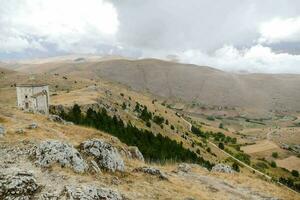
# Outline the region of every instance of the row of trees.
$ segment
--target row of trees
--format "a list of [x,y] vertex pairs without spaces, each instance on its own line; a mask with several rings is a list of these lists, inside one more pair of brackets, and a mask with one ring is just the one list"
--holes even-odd
[[74,122],[76,124],[83,125],[95,128],[101,130],[119,138],[122,142],[130,146],[137,146],[140,150],[144,156],[147,161],[154,162],[159,162],[163,163],[167,161],[184,162],[188,162],[197,163],[209,169],[214,165],[209,162],[205,160],[194,152],[190,150],[183,147],[182,144],[163,136],[160,134],[156,135],[150,131],[137,128],[129,122],[126,126],[123,121],[115,116],[110,116],[104,108],[100,111],[96,111],[90,108],[87,110],[86,114],[82,113],[80,108],[76,103],[69,112],[61,112],[60,115],[63,119]]

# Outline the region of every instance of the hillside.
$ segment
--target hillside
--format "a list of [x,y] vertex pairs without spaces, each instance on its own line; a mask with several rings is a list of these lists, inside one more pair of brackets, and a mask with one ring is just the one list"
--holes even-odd
[[[295,177],[287,169],[270,167],[270,162],[275,159],[269,156],[276,150],[280,155],[276,160],[279,165],[291,170],[298,169],[299,164],[289,165],[286,160],[299,161],[298,154],[289,150],[284,150],[279,147],[281,140],[291,145],[299,140],[298,134],[299,128],[295,127],[291,130],[290,126],[297,122],[298,118],[294,116],[288,116],[276,119],[264,119],[258,122],[253,119],[219,117],[212,120],[203,113],[204,116],[195,116],[184,110],[179,111],[170,107],[163,98],[156,96],[141,88],[132,89],[123,84],[98,76],[111,68],[101,62],[96,64],[90,63],[90,70],[86,70],[86,63],[73,63],[69,66],[56,63],[50,66],[53,71],[48,74],[48,65],[35,65],[40,73],[31,75],[24,71],[3,70],[0,81],[0,126],[4,128],[6,132],[0,139],[1,144],[0,153],[7,159],[12,156],[12,160],[0,162],[0,171],[10,174],[16,169],[23,170],[31,168],[39,186],[45,187],[44,191],[50,193],[64,191],[71,185],[82,183],[83,187],[92,182],[99,187],[112,188],[118,191],[128,199],[165,199],[177,197],[181,199],[187,198],[200,199],[229,199],[238,197],[240,199],[269,199],[273,197],[284,199],[298,199],[297,194],[276,183],[281,178],[285,180],[293,180],[293,188],[299,188],[298,182],[299,178]],[[15,108],[16,94],[14,83],[47,83],[50,87],[50,95],[51,112],[57,114],[76,124],[56,122],[38,114],[25,113]],[[71,144],[91,166],[85,174],[77,174],[63,164],[62,168],[56,164],[41,168],[35,165],[29,153],[33,147],[45,142],[50,143],[63,151],[60,146]],[[117,148],[125,164],[125,171],[119,173],[103,171],[102,174],[96,173],[94,167],[82,149],[82,142],[96,138],[105,141]],[[233,174],[210,172],[204,167],[210,168],[219,163],[223,163],[230,167],[238,167]],[[145,161],[133,159],[128,152],[132,145],[137,146],[144,156]],[[139,174],[142,166],[155,168],[154,176]],[[277,139],[277,134],[269,134],[271,128],[278,133],[290,131],[289,135]],[[223,72],[205,67],[206,73],[222,74]],[[81,113],[74,115],[74,104],[80,105]],[[253,143],[250,137],[254,137],[253,128],[256,132],[257,144]],[[244,163],[237,164],[233,157],[238,157],[243,162],[247,162],[249,166]],[[270,181],[264,173],[271,175],[276,181]],[[223,142],[226,152],[218,147]],[[195,164],[182,165],[181,162],[190,162]],[[33,124],[37,124],[38,128],[29,128]],[[263,148],[261,144],[269,144],[268,148]],[[126,68],[118,73],[126,74]],[[63,143],[51,143],[52,139]],[[120,60],[117,62],[137,62]],[[277,130],[273,124],[281,126]],[[196,71],[196,67],[187,65]],[[166,176],[168,181],[160,179]],[[266,134],[269,141],[264,141]],[[246,151],[251,157],[244,153],[242,149]],[[22,156],[18,159],[14,154]],[[41,194],[35,190],[37,196]],[[162,171],[164,175],[158,175]],[[254,169],[259,171],[253,173]],[[61,114],[63,109],[65,114]],[[264,168],[259,168],[263,164]]]
[[300,111],[300,105],[297,103],[300,98],[300,75],[278,74],[235,74],[225,72],[208,67],[204,67],[170,62],[155,59],[133,60],[116,59],[118,60],[107,60],[98,62],[84,62],[76,63],[54,62],[38,64],[25,64],[16,68],[16,70],[24,72],[45,73],[53,73],[65,74],[93,79],[104,78],[108,80],[124,84],[138,91],[146,91],[156,95],[170,99],[174,102],[183,101],[189,103],[196,103],[203,107],[216,106],[230,107],[246,109],[258,113],[264,113],[270,111]]

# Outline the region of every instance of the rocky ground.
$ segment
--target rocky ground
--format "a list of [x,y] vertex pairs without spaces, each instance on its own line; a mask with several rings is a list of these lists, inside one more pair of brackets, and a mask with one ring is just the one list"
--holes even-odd
[[105,199],[110,200],[143,199],[176,199],[180,200],[219,199],[299,199],[299,196],[273,183],[263,180],[255,175],[249,175],[233,172],[229,166],[217,164],[211,172],[195,164],[175,163],[169,163],[163,166],[153,163],[145,162],[143,156],[136,147],[128,147],[115,138],[96,130],[58,122],[52,120],[40,115],[29,114],[10,110],[0,109],[1,129],[3,133],[0,139],[0,199],[9,200],[13,199],[24,200],[35,199],[46,200],[69,199]]

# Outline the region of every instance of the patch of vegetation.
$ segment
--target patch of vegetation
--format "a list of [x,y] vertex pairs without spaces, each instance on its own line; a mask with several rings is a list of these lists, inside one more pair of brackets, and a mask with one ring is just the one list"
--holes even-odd
[[251,161],[250,160],[250,155],[240,152],[236,154],[235,153],[234,157],[243,162],[249,165],[250,165]]
[[278,158],[278,153],[277,152],[273,152],[272,155],[273,158]]
[[239,164],[236,162],[235,161],[232,165],[232,169],[238,172],[240,172]]
[[207,116],[207,118],[205,119],[212,121],[214,121],[216,119],[212,116]]
[[79,105],[75,104],[71,110],[67,113],[61,111],[60,115],[63,119],[74,122],[75,124],[93,127],[108,133],[120,139],[120,141],[130,146],[137,146],[142,153],[146,160],[152,162],[158,162],[165,163],[166,161],[185,162],[190,162],[197,163],[209,169],[214,165],[200,157],[194,152],[190,150],[183,147],[182,144],[163,136],[160,134],[155,135],[151,131],[139,129],[129,122],[126,126],[123,121],[115,116],[111,117],[104,108],[98,112],[90,108],[87,110],[86,115],[82,113]]
[[296,170],[292,170],[291,174],[295,177],[299,177],[299,172]]
[[206,132],[203,132],[203,131],[194,126],[193,125],[191,129],[192,133],[193,133],[198,136],[204,138],[208,138],[209,136],[210,135]]
[[165,120],[164,117],[160,116],[154,116],[153,118],[153,122],[159,125],[163,125],[161,124],[164,123]]
[[264,162],[258,162],[254,165],[253,166],[254,168],[262,172],[266,172],[264,171],[269,168],[267,164]]
[[300,185],[299,181],[295,181],[295,180],[289,177],[290,178],[280,177],[279,180],[279,182],[299,192],[300,192]]

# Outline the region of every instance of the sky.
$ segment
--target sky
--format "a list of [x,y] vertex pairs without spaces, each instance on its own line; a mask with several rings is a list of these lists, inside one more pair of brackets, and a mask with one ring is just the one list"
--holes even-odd
[[300,0],[184,0],[70,0],[0,0],[0,60],[16,60],[75,54],[104,55],[119,55],[132,58],[148,58],[171,59],[178,62],[209,66],[232,72],[269,73],[295,73],[300,74]]

